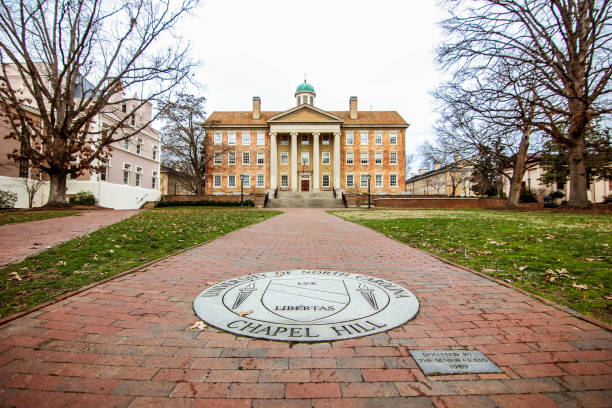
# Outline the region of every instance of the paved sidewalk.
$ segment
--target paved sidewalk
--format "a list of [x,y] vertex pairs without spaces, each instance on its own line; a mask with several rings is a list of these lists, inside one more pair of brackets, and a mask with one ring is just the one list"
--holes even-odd
[[[0,328],[0,406],[57,407],[61,406],[174,407],[473,407],[609,407],[612,403],[612,334],[513,290],[447,264],[365,228],[342,220],[316,209],[290,209],[286,213],[147,267],[144,271],[119,278],[14,321]],[[419,297],[421,307],[416,319],[397,329],[365,338],[315,344],[294,344],[239,337],[210,328],[202,332],[188,328],[197,319],[192,309],[193,298],[211,282],[246,274],[292,268],[326,269],[375,275],[404,285]],[[451,349],[479,349],[504,370],[505,374],[495,374],[425,377],[409,354],[409,349]]]
[[27,257],[63,242],[92,232],[102,227],[115,223],[138,213],[139,210],[98,210],[94,211],[85,211],[77,215],[33,221],[24,223],[10,224],[0,226],[0,266],[21,261]]

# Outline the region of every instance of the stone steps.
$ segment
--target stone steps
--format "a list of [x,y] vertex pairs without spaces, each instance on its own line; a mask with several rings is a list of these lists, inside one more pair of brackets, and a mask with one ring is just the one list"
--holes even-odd
[[276,199],[270,198],[266,206],[268,208],[344,208],[343,200],[334,198],[332,192],[279,192],[279,193]]

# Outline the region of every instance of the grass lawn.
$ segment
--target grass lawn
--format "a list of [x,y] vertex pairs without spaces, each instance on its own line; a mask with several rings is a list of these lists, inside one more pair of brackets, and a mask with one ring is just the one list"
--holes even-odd
[[38,220],[68,216],[77,214],[81,211],[71,210],[38,210],[34,211],[28,210],[22,211],[0,211],[0,225],[19,223]]
[[146,211],[80,238],[68,241],[16,264],[0,269],[0,316],[6,316],[27,309],[51,299],[65,292],[74,290],[86,285],[172,253],[178,250],[204,242],[249,225],[260,222],[282,212],[276,211],[232,208],[190,207],[172,207]]
[[355,211],[332,211],[335,215],[366,226],[405,243],[438,255],[444,258],[505,281],[583,313],[591,315],[608,322],[612,321],[612,217],[608,215],[489,211],[482,210],[359,210]]

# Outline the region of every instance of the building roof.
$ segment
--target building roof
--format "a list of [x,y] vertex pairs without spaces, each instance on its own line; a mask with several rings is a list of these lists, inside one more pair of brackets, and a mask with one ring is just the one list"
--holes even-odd
[[298,86],[295,93],[297,94],[301,92],[310,92],[314,94],[315,92],[314,87],[310,84],[306,82],[306,80],[304,80],[304,82],[298,85]]
[[[262,111],[260,119],[253,119],[252,111],[214,111],[207,119],[205,124],[209,126],[229,126],[233,125],[240,126],[267,126],[267,121],[272,117],[284,112],[285,111]],[[401,117],[397,111],[358,111],[358,119],[350,119],[350,111],[326,111],[343,119],[343,126],[360,125],[366,126],[391,125],[396,125],[399,127],[407,127],[408,123]]]

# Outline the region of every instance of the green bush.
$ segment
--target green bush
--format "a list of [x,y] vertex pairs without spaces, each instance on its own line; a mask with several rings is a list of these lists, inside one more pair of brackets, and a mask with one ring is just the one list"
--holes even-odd
[[85,191],[81,191],[76,194],[76,195],[69,198],[69,204],[76,205],[95,205],[97,204],[95,196],[91,192]]
[[17,194],[9,191],[0,190],[0,208],[14,208],[14,206],[17,200]]
[[558,190],[550,194],[550,197],[554,199],[559,198],[564,198],[565,196],[565,194],[561,191]]
[[[225,207],[240,206],[240,202],[223,201],[205,200],[201,200],[197,201],[161,201],[156,204],[157,208],[165,207],[186,206],[218,206]],[[254,207],[255,205],[252,200],[244,200],[243,205],[246,207]]]
[[535,194],[531,189],[528,188],[521,191],[519,199],[519,202],[524,203],[534,203],[538,202],[537,198]]

